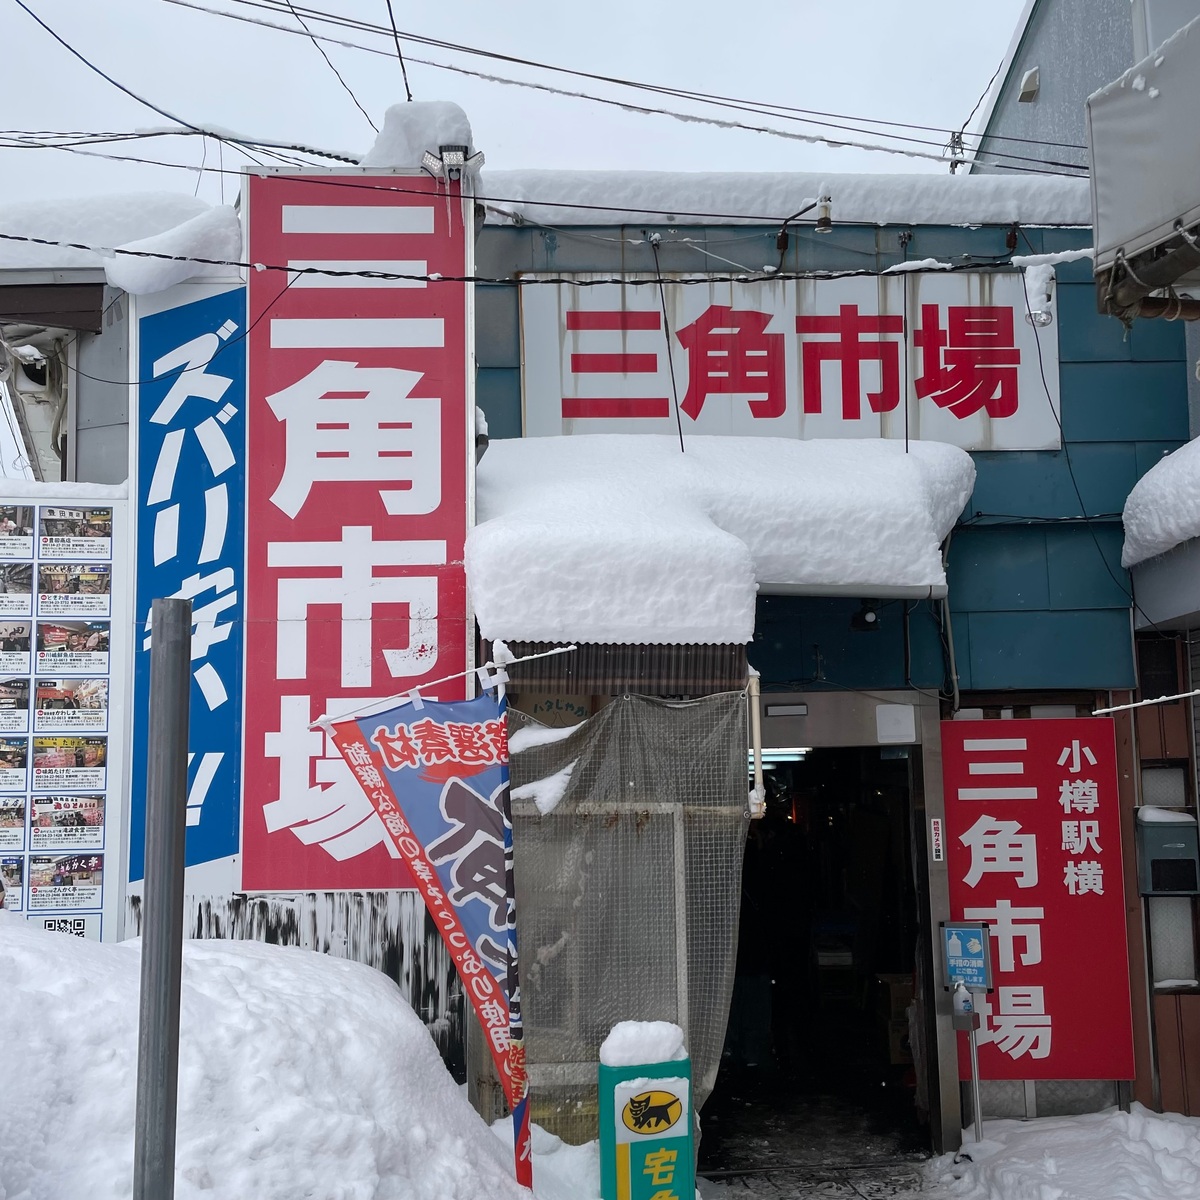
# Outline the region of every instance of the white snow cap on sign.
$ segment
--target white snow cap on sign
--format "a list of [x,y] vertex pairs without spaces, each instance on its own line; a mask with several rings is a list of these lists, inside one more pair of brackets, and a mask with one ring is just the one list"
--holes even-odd
[[1163,553],[1200,534],[1200,441],[1192,441],[1163,458],[1136,483],[1125,503],[1123,515],[1125,537],[1121,564],[1127,568]]
[[[489,204],[488,222],[505,223],[509,211],[532,223],[586,225],[678,222],[691,225],[734,224],[777,224],[823,194],[830,195],[833,224],[1007,224],[1089,226],[1092,219],[1089,180],[1047,175],[952,175],[753,173],[622,171],[484,170],[479,191],[480,199]],[[813,220],[816,211],[798,219],[797,230]]]
[[884,441],[688,436],[681,454],[677,439],[661,435],[588,435],[494,441],[477,469],[478,524],[468,537],[465,568],[484,638],[612,643],[745,644],[753,636],[756,592],[777,589],[857,588],[869,598],[873,587],[926,587],[946,582],[939,547],[961,512],[974,486],[974,466],[966,451],[940,443]]
[[140,294],[163,290],[181,280],[230,275],[236,269],[113,254],[114,249],[139,249],[165,254],[238,261],[243,240],[237,212],[230,206],[213,206],[190,196],[165,193],[142,193],[28,202],[0,206],[0,233],[40,238],[51,242],[76,243],[93,249],[0,239],[0,268],[104,268],[110,285]]
[[424,151],[436,153],[441,145],[466,145],[470,154],[475,150],[470,123],[463,109],[455,103],[442,101],[412,101],[391,106],[386,110],[383,127],[372,148],[361,160],[361,165],[366,167],[419,168]]
[[[513,1179],[513,1157],[476,1115],[446,1069],[427,1030],[389,978],[366,966],[307,950],[231,940],[184,942],[175,1195],[216,1200],[293,1200],[297,1197],[374,1197],[378,1200],[530,1200]],[[101,944],[38,929],[18,915],[0,912],[0,978],[4,979],[4,1071],[21,1082],[21,1104],[9,1106],[0,1125],[0,1194],[32,1200],[127,1200],[131,1193],[140,959],[138,943]]]
[[674,1023],[663,1021],[625,1021],[614,1025],[599,1050],[600,1063],[610,1067],[631,1067],[680,1060],[687,1057],[682,1028]]

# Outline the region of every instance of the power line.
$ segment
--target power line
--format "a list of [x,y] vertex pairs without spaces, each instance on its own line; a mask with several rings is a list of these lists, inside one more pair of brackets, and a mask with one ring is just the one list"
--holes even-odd
[[[867,150],[944,163],[954,161],[951,155],[832,137],[686,113],[557,87],[548,84],[505,77],[409,55],[410,61],[480,80],[539,91],[572,99],[579,99],[644,115],[664,116],[687,123],[753,132],[806,143]],[[468,53],[580,76],[678,98],[713,104],[738,111],[810,124],[830,126],[863,135],[941,147],[940,142],[814,120],[736,102],[705,99],[703,95],[580,72],[426,38],[405,34],[410,40]],[[1001,151],[1005,159],[1032,164],[1029,168],[1006,164],[1013,171],[1054,174],[1087,172],[1084,164],[1035,158]],[[167,3],[299,36],[301,31],[239,14],[210,8],[188,0],[164,0]],[[334,38],[322,38],[333,44],[374,54],[391,54],[376,48]],[[380,32],[380,27],[314,17],[357,29]],[[257,0],[234,0],[273,12],[280,11]]]
[[[740,272],[736,274],[663,277],[660,273],[639,278],[624,275],[584,280],[562,276],[532,278],[518,277],[455,276],[438,273],[427,274],[311,267],[172,254],[161,252],[97,246],[87,243],[0,232],[0,240],[87,251],[106,256],[113,255],[201,265],[218,266],[258,272],[269,271],[286,272],[296,277],[304,275],[427,283],[481,284],[512,287],[569,285],[582,288],[612,285],[629,287],[670,285],[687,286],[706,286],[723,283],[745,283],[832,279],[880,276],[877,270],[777,272]],[[994,270],[1012,266],[1011,262],[967,261],[929,268],[941,274]]]
[[[958,132],[963,135],[983,102],[990,92],[992,87],[1003,68],[1005,60],[1002,59],[985,88],[977,100]],[[1085,150],[1086,146],[1078,145],[1070,145],[1069,148]],[[1013,140],[1005,138],[1001,140]],[[1067,145],[1060,142],[1059,145]]]
[[[498,206],[521,206],[539,208],[568,208],[579,211],[663,218],[670,223],[685,218],[696,218],[706,221],[729,223],[759,223],[770,226],[779,226],[785,218],[774,215],[671,209],[652,209],[635,207],[627,204],[603,205],[577,200],[538,200],[521,197],[499,197],[476,194],[473,199],[520,223],[526,219],[523,214],[505,211]],[[372,182],[365,178],[361,181],[342,178],[334,180],[317,175],[300,175],[293,178],[295,183],[313,186],[329,186],[414,195],[427,196],[428,192],[392,183]],[[124,156],[109,155],[89,152],[96,157],[128,158],[153,165],[193,170],[192,166]],[[245,172],[208,167],[209,172],[224,174],[241,174]],[[242,141],[232,141],[231,145],[248,154]],[[1041,221],[1041,225],[1078,224],[1074,222],[1052,222]],[[56,145],[36,148],[72,149]],[[30,146],[19,145],[8,148],[35,148]],[[222,145],[222,138],[210,134]],[[82,150],[74,150],[78,153],[90,153]]]
[[[94,73],[137,103],[174,122],[195,134],[217,136],[213,131],[208,131],[183,119],[136,93],[104,71],[71,45],[25,4],[23,0],[15,0],[16,4],[24,11],[46,32],[74,57]],[[264,150],[263,152],[279,161],[294,165],[298,165],[274,150]],[[249,158],[258,165],[264,165],[247,150],[244,143],[238,143]]]
[[407,101],[411,103],[413,98],[407,75],[406,67],[393,11],[392,0],[386,0],[386,4],[397,57],[400,63]]
[[289,0],[288,6],[316,49],[348,95],[375,132],[379,132],[378,127],[364,108],[353,91],[345,80],[307,24]]
[[[945,134],[953,131],[949,128],[864,117],[858,117],[767,102],[758,102],[711,93],[648,83],[600,73],[589,72],[403,31],[401,36],[412,42],[587,79],[710,103],[742,106],[766,114],[766,110],[810,116],[831,117],[846,121]],[[304,10],[311,18],[336,27],[383,35],[388,32],[383,26],[358,18],[350,18],[321,9],[309,7]],[[230,0],[242,6],[273,12],[290,0]],[[1012,137],[1001,140],[1062,148],[1086,150],[1085,145]],[[236,14],[203,9],[236,18]],[[185,7],[200,7],[186,3]]]
[[98,67],[72,46],[25,4],[23,0],[13,1],[46,32],[74,57],[89,69],[130,98],[145,107],[168,119],[186,127],[197,133],[201,132],[197,127],[182,119],[135,93]]

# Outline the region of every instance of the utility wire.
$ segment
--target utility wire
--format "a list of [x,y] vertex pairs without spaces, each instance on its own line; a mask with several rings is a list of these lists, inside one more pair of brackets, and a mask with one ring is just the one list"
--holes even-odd
[[[212,258],[195,255],[175,255],[162,252],[98,246],[94,244],[0,232],[0,240],[51,247],[84,250],[108,257],[113,255],[203,265],[220,266],[255,272],[270,271],[287,272],[294,276],[317,275],[335,278],[352,278],[430,283],[482,284],[515,287],[546,285],[568,285],[582,288],[613,285],[628,287],[672,285],[677,286],[710,286],[714,284],[772,282],[783,280],[814,280],[880,276],[880,271],[863,269],[844,271],[804,271],[786,274],[771,271],[665,278],[659,272],[639,279],[624,275],[584,280],[562,276],[528,277],[427,274],[296,266],[295,265]],[[1011,267],[1011,263],[968,261],[947,266],[943,263],[929,270],[943,275],[968,271],[985,271]]]
[[303,18],[289,0],[288,6],[293,15],[308,36],[314,47],[319,53],[360,112],[375,132],[379,132],[378,127],[359,101],[357,97],[328,55]]
[[[199,135],[213,133],[191,123],[139,95],[104,71],[71,45],[44,21],[22,0],[13,0],[24,11],[46,32],[74,57],[89,69],[121,92],[141,105]],[[274,150],[263,150],[268,156],[293,165],[297,164]],[[258,165],[264,165],[246,149],[244,143],[238,143],[249,158]],[[227,137],[227,141],[236,141]]]
[[386,4],[397,57],[400,63],[407,101],[411,103],[413,98],[407,75],[406,67],[393,11],[392,0],[386,0]]
[[[480,80],[539,91],[572,99],[579,99],[643,115],[664,116],[687,123],[753,132],[806,143],[860,149],[943,163],[953,162],[953,155],[831,137],[692,114],[559,88],[548,84],[509,78],[409,55],[410,61]],[[1032,164],[1027,168],[1004,163],[1010,170],[1052,174],[1070,172],[1077,177],[1086,176],[1085,164],[1036,158],[1003,152],[1004,159]],[[234,13],[209,8],[188,0],[163,0],[171,4],[300,36],[302,31]],[[734,103],[700,100],[743,112],[819,125],[831,124]],[[698,99],[698,95],[577,72],[567,72],[684,99]],[[852,133],[941,147],[941,143],[837,124]],[[404,34],[406,38],[426,44],[443,45],[450,49],[521,63],[528,61]],[[386,53],[376,48],[326,37],[331,43],[376,54]],[[566,71],[546,64],[530,63],[549,70]],[[252,0],[235,0],[240,3],[252,3],[254,7],[267,7]]]
[[[767,102],[758,102],[706,92],[649,83],[571,68],[402,31],[403,38],[412,42],[587,79],[705,102],[747,106],[766,115],[766,110],[820,117],[944,134],[952,131],[948,128],[841,114]],[[350,18],[321,9],[309,7],[302,10],[312,18],[337,27],[378,34],[387,34],[385,27],[357,18]],[[1019,143],[1085,150],[1081,144],[1004,136],[1003,140]],[[230,0],[240,5],[270,12],[278,11],[280,5],[289,0]],[[222,15],[236,18],[236,14],[204,9]],[[193,3],[185,7],[200,7]]]
[[[1002,59],[983,91],[972,108],[968,116],[958,131],[961,136],[965,135],[966,130],[985,99],[991,92],[992,87],[1004,66],[1006,60]],[[1086,146],[1075,144],[1056,143],[1068,148],[1086,150]],[[1013,140],[1008,137],[999,140]]]
[[[778,227],[784,219],[776,215],[768,215],[672,209],[643,209],[626,204],[604,205],[575,200],[543,200],[497,197],[478,194],[474,198],[479,202],[493,207],[495,211],[504,212],[499,206],[546,208],[567,208],[584,212],[627,214],[642,217],[657,217],[672,223],[685,218],[696,218],[718,222],[759,223]],[[325,186],[426,196],[427,192],[393,183],[373,182],[368,179],[331,179],[318,175],[300,175],[295,178],[295,183],[312,186]],[[245,154],[250,155],[243,141],[225,139]],[[152,160],[134,159],[156,165],[175,167],[180,165]],[[507,213],[518,224],[528,219],[519,213]],[[1040,225],[1077,225],[1078,222],[1044,222]],[[209,134],[221,143],[219,135]],[[29,148],[22,145],[8,148]],[[101,157],[120,157],[105,155],[97,155]],[[230,174],[243,172],[223,171]],[[210,166],[209,171],[219,170]]]

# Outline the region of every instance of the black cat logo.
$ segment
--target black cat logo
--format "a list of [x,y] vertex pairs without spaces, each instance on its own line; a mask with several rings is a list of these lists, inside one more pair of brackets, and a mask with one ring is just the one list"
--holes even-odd
[[657,1133],[674,1125],[682,1113],[682,1104],[679,1098],[670,1092],[660,1091],[647,1091],[629,1099],[621,1118],[628,1129],[640,1133]]

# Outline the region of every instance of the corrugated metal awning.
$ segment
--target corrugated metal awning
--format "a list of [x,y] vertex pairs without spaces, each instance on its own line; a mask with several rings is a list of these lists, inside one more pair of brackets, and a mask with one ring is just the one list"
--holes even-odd
[[[581,644],[574,651],[507,667],[512,691],[551,692],[573,695],[603,695],[628,691],[651,696],[682,695],[694,696],[739,689],[746,685],[748,670],[744,645]],[[516,658],[543,653],[556,647],[550,642],[509,641],[508,648]],[[493,657],[492,643],[484,641],[484,661]]]

